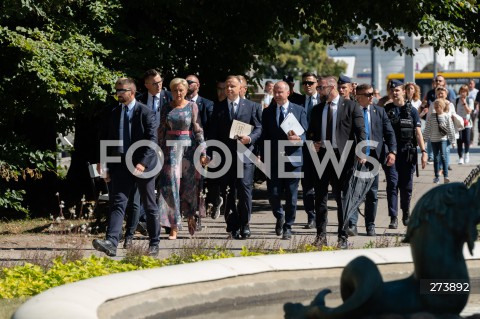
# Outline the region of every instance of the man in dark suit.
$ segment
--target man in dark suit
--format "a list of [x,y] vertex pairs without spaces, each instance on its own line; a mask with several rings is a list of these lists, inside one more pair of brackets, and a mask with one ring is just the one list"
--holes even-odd
[[[348,185],[348,180],[352,171],[355,159],[355,144],[365,139],[365,129],[363,115],[359,105],[352,101],[339,96],[336,77],[328,76],[320,79],[321,95],[325,97],[325,101],[313,107],[307,135],[312,142],[319,158],[312,158],[317,170],[314,183],[315,187],[316,220],[317,234],[315,244],[324,244],[326,240],[328,185],[332,184],[332,189],[337,205],[338,233],[338,246],[345,250],[348,246],[347,240],[348,236],[343,228],[344,220],[342,205],[342,192],[346,192]],[[340,161],[339,165],[341,169],[338,174],[332,161]],[[328,161],[325,168],[322,172],[319,162]],[[344,152],[344,162],[339,160]]]
[[187,92],[186,98],[191,101],[195,102],[198,106],[199,113],[201,120],[202,127],[206,136],[208,136],[208,126],[213,110],[213,105],[214,105],[213,101],[209,100],[198,95],[200,84],[198,77],[194,75],[189,75],[185,78],[189,86]]
[[[135,100],[136,85],[131,78],[119,78],[115,85],[116,93],[120,104],[112,110],[101,134],[101,140],[113,140],[122,142],[120,146],[108,147],[107,151],[108,159],[101,159],[102,162],[107,162],[106,178],[111,181],[110,195],[110,216],[105,240],[93,239],[93,246],[96,250],[104,252],[109,256],[115,256],[129,195],[136,184],[147,216],[147,228],[150,239],[149,254],[153,256],[158,255],[159,235],[160,231],[158,209],[156,204],[154,188],[155,182],[155,176],[158,172],[156,147],[157,139],[157,127],[153,110]],[[138,141],[149,144],[150,146],[130,147]],[[97,170],[101,173],[101,166],[97,165]],[[115,158],[120,161],[114,162]]]
[[[360,84],[357,88],[356,98],[362,109],[364,118],[366,133],[366,137],[368,141],[373,141],[378,143],[376,147],[371,146],[365,150],[365,154],[373,158],[367,161],[366,166],[371,171],[373,170],[372,159],[378,163],[378,167],[382,164],[389,166],[394,165],[397,152],[397,146],[394,131],[389,118],[383,107],[379,107],[373,104],[373,87],[368,84]],[[365,221],[367,236],[375,236],[375,218],[377,209],[378,199],[377,195],[378,189],[378,171],[375,175],[373,183],[370,187],[366,194],[365,203]],[[357,228],[358,214],[358,210],[355,210],[349,221],[349,228],[347,232],[349,236],[354,236],[358,234]]]
[[[226,91],[227,99],[214,106],[214,110],[212,114],[212,125],[209,130],[209,139],[219,141],[228,147],[228,152],[226,156],[232,158],[232,164],[227,173],[220,178],[220,191],[227,192],[222,194],[225,210],[225,216],[227,224],[227,232],[231,233],[232,238],[246,238],[250,237],[249,221],[252,209],[252,190],[253,184],[254,164],[247,158],[237,158],[237,143],[241,143],[252,152],[255,142],[260,138],[262,130],[261,125],[261,118],[258,111],[258,104],[245,99],[240,98],[240,94],[241,80],[236,76],[229,76],[226,80]],[[234,119],[253,126],[252,132],[247,136],[239,136],[235,139],[229,139],[231,126]],[[243,177],[237,177],[237,165],[243,165]],[[210,147],[208,150],[210,157],[212,151]],[[235,204],[238,197],[238,205]]]
[[[301,180],[304,208],[307,214],[307,224],[303,227],[306,229],[311,229],[315,228],[315,218],[316,214],[315,209],[315,193],[313,179],[310,177],[316,172],[310,155],[308,149],[308,144],[303,144],[303,163],[302,170],[304,174]],[[304,102],[302,105],[306,111],[307,117],[307,125],[309,123],[313,106],[318,104],[321,102],[320,95],[317,91],[318,82],[317,77],[313,72],[306,72],[302,74],[302,84],[305,95],[303,96]]]
[[[262,159],[270,158],[270,163],[265,163],[270,166],[270,177],[267,181],[267,185],[269,196],[269,200],[273,213],[277,220],[275,230],[278,236],[283,235],[282,239],[289,240],[292,236],[292,226],[295,220],[296,214],[298,187],[301,174],[301,169],[303,162],[302,145],[305,140],[305,134],[307,127],[306,111],[304,107],[288,102],[289,88],[287,82],[281,81],[274,84],[274,94],[275,104],[272,104],[263,111],[262,120],[262,135],[264,141],[270,141],[270,149],[262,152],[270,151],[271,155],[266,157],[263,154]],[[303,133],[291,131],[285,132],[280,126],[287,115],[292,116],[300,123],[304,131]],[[279,145],[279,141],[291,141],[290,145],[284,147]],[[281,201],[283,193],[285,193],[285,210],[282,208]],[[279,157],[281,160],[279,164]]]
[[[159,71],[152,69],[145,72],[143,76],[144,84],[147,90],[140,98],[140,102],[148,106],[155,114],[156,125],[158,126],[160,122],[160,115],[162,107],[173,99],[171,93],[162,88],[163,79]],[[144,209],[140,202],[140,196],[136,187],[135,187],[129,197],[127,208],[127,220],[125,237],[124,248],[128,248],[132,246],[135,230],[140,231],[143,235],[147,235],[146,222],[146,217]]]
[[172,96],[170,92],[162,89],[163,79],[159,71],[154,69],[150,69],[145,72],[143,76],[144,82],[145,87],[147,88],[147,92],[142,95],[139,101],[144,104],[148,107],[155,112],[155,116],[157,124],[159,126],[161,110],[164,105],[172,101]]

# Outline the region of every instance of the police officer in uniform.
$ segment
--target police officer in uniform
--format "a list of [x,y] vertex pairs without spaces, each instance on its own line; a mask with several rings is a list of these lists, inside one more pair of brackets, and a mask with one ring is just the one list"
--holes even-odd
[[389,166],[383,164],[387,182],[387,198],[390,220],[389,229],[398,229],[398,195],[400,192],[400,206],[402,210],[402,220],[404,227],[408,224],[410,212],[409,210],[413,187],[413,175],[415,172],[418,158],[417,153],[417,144],[421,151],[421,165],[424,170],[427,160],[427,154],[421,130],[421,123],[418,112],[410,103],[405,100],[405,92],[403,83],[397,80],[391,80],[390,87],[393,91],[393,102],[389,103],[384,106],[394,130],[397,143],[397,152],[390,150],[396,157],[395,165]]

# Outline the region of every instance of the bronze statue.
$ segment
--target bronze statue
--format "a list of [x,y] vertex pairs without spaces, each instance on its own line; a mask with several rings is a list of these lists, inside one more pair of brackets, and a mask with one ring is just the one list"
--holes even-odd
[[459,314],[465,306],[469,297],[469,293],[443,294],[421,293],[420,286],[434,280],[442,279],[462,283],[469,286],[469,277],[467,268],[462,252],[465,241],[471,254],[478,235],[476,225],[480,223],[480,185],[476,181],[480,173],[480,166],[473,170],[464,183],[455,183],[445,184],[434,188],[425,194],[416,204],[409,222],[404,242],[410,243],[414,266],[414,273],[408,278],[385,283],[376,265],[366,257],[359,257],[351,261],[342,272],[340,286],[343,304],[335,308],[330,308],[325,305],[325,296],[332,291],[328,289],[322,290],[309,305],[287,303],[284,307],[286,318],[358,318],[369,315],[379,315],[388,313],[409,314],[420,312],[428,312],[434,314]]

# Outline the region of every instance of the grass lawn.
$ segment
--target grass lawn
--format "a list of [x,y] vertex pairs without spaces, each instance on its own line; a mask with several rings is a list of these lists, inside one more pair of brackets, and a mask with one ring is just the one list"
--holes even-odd
[[25,302],[29,298],[19,298],[15,299],[0,299],[0,319],[10,319],[13,314],[18,307]]

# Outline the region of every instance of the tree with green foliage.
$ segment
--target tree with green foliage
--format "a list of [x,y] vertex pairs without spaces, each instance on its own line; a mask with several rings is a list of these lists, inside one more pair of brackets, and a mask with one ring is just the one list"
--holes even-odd
[[[477,34],[479,5],[476,0],[417,1],[412,0],[394,1],[387,4],[376,1],[329,0],[323,1],[298,0],[279,3],[273,0],[211,1],[200,0],[160,1],[142,0],[5,0],[0,3],[0,59],[3,63],[0,72],[0,160],[0,206],[8,210],[51,209],[56,190],[65,188],[56,181],[54,158],[57,134],[66,132],[75,126],[76,143],[74,153],[83,163],[93,155],[85,156],[85,152],[92,152],[97,114],[102,112],[116,79],[121,73],[138,79],[147,68],[160,68],[168,79],[196,72],[202,82],[202,95],[213,97],[215,80],[230,74],[244,74],[248,71],[261,70],[261,61],[273,61],[283,49],[279,43],[287,43],[292,39],[308,36],[311,43],[331,44],[337,47],[352,41],[368,42],[375,38],[375,45],[385,50],[410,51],[403,46],[402,34],[422,35],[422,41],[450,53],[456,48],[476,49],[480,45]],[[316,60],[315,53],[307,54],[309,60]],[[82,163],[73,168],[85,167]]]
[[346,70],[346,63],[342,61],[337,62],[328,56],[326,46],[322,43],[310,42],[308,35],[299,39],[293,39],[286,43],[279,41],[272,40],[268,43],[272,46],[276,48],[276,57],[272,60],[261,60],[258,72],[259,75],[266,78],[281,78],[285,75],[291,74],[296,77],[305,72],[313,72],[317,74],[333,75],[337,76]]

